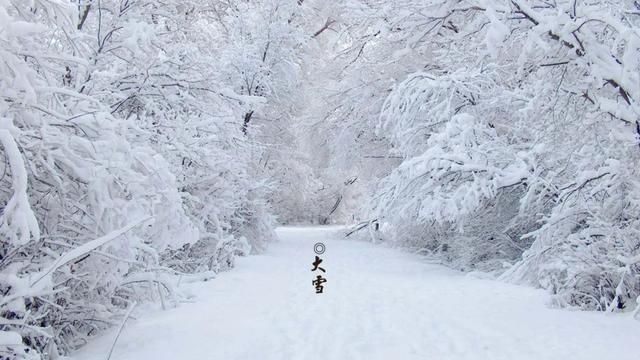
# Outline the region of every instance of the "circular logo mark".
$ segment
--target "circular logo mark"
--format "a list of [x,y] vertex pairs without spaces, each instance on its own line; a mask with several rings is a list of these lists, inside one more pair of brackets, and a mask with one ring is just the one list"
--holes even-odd
[[326,248],[324,244],[322,243],[316,243],[314,246],[314,252],[319,255],[323,254],[324,253]]

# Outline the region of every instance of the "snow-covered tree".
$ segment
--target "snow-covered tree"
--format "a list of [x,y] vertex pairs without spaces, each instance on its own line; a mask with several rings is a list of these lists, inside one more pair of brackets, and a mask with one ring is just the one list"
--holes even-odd
[[243,46],[232,37],[221,35],[228,21],[219,12],[220,2],[156,2],[138,0],[84,1],[65,3],[47,0],[30,3],[11,1],[0,3],[2,42],[0,73],[2,90],[0,142],[3,167],[0,227],[2,239],[1,283],[2,293],[2,357],[15,358],[26,356],[54,358],[86,343],[88,337],[119,322],[124,311],[140,300],[160,300],[164,306],[175,299],[173,274],[224,270],[232,266],[236,255],[262,250],[273,237],[273,217],[270,212],[268,182],[254,175],[254,154],[261,147],[245,138],[243,124],[246,108],[264,106],[268,98],[234,91],[235,84],[219,68],[225,65],[218,50]]
[[[398,2],[352,1],[342,5],[340,42],[350,56],[349,62],[334,69],[341,74],[342,92],[336,109],[346,108],[348,121],[331,124],[327,131],[338,129],[363,129],[370,137],[372,127],[387,146],[385,155],[401,158],[401,166],[392,166],[372,198],[373,211],[366,218],[381,222],[382,240],[396,241],[420,250],[435,252],[459,267],[501,271],[515,263],[502,277],[509,280],[524,281],[553,290],[558,304],[603,310],[625,309],[638,296],[637,233],[637,167],[640,148],[638,117],[638,4],[632,1],[605,1],[589,3],[570,1],[406,1]],[[365,148],[355,148],[357,158],[367,154]],[[353,116],[354,111],[369,111],[371,115]],[[358,96],[345,96],[353,88]]]

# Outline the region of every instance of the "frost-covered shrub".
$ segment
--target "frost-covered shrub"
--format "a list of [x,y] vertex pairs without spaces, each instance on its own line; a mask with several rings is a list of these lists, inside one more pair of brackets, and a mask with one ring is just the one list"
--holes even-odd
[[6,164],[2,180],[2,262],[0,266],[3,281],[2,330],[20,333],[24,345],[48,357],[64,353],[86,342],[86,336],[117,322],[117,315],[133,301],[149,297],[158,291],[162,274],[147,270],[158,266],[158,253],[169,247],[196,241],[197,232],[183,211],[175,179],[163,157],[144,144],[133,144],[126,140],[128,128],[96,98],[70,87],[69,65],[86,66],[82,58],[71,55],[71,45],[63,35],[63,30],[72,31],[75,8],[55,2],[43,1],[31,7],[21,3],[2,4],[4,38],[0,70],[4,101],[0,108],[2,120],[2,163]]
[[[423,146],[426,151],[405,161],[384,180],[379,191],[380,195],[376,203],[376,216],[383,224],[391,223],[383,228],[398,227],[394,238],[398,241],[398,231],[403,233],[399,240],[414,242],[418,250],[435,254],[463,269],[475,269],[494,270],[501,267],[503,262],[516,260],[527,245],[519,240],[522,229],[517,228],[520,200],[526,192],[526,184],[532,168],[527,157],[516,152],[504,136],[499,135],[495,128],[478,122],[470,114],[458,114],[441,126],[439,131],[433,132]],[[420,224],[414,231],[411,224]]]
[[574,181],[568,184],[559,192],[557,204],[545,218],[543,226],[527,236],[535,239],[533,246],[525,252],[523,260],[503,275],[504,279],[530,282],[552,290],[554,303],[561,306],[577,306],[588,309],[608,311],[635,307],[635,300],[640,293],[640,265],[637,254],[640,249],[638,234],[640,214],[639,189],[637,180],[637,170],[617,160],[608,159],[600,166],[577,174]]

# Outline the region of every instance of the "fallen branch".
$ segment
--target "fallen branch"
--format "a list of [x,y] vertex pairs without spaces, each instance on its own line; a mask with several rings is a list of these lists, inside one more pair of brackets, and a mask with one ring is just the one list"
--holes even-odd
[[375,219],[373,220],[362,222],[356,225],[353,230],[352,230],[345,234],[345,237],[347,237],[356,232],[361,230],[365,228],[371,224],[377,224],[377,220],[379,219]]

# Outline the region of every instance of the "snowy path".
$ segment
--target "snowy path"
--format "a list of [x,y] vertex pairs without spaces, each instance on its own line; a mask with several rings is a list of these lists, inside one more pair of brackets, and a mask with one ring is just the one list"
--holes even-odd
[[[335,233],[336,228],[284,228],[279,230],[281,241],[271,246],[267,254],[240,259],[237,268],[210,282],[199,284],[195,290],[199,300],[168,311],[154,313],[129,323],[121,335],[111,360],[144,360],[323,359],[401,359],[539,360],[638,359],[638,348],[632,349],[633,344],[640,344],[640,323],[627,316],[553,310],[544,307],[546,295],[540,291],[466,276],[426,262],[410,254],[367,243],[345,240]],[[327,248],[322,265],[327,271],[325,293],[316,295],[312,283],[311,263],[314,259],[313,243],[323,241]],[[113,337],[112,331],[76,354],[74,359],[105,360]]]

